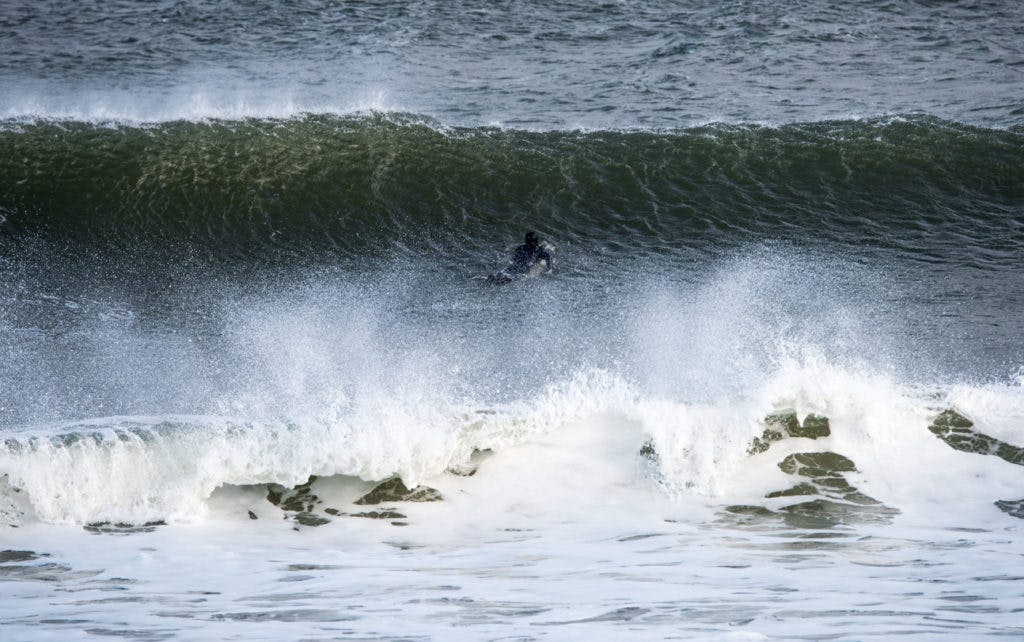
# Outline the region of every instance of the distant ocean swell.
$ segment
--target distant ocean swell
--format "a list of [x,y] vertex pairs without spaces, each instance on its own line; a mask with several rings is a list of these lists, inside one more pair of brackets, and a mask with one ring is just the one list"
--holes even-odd
[[968,126],[929,117],[897,117],[785,125],[778,127],[719,124],[673,131],[586,131],[534,132],[486,128],[446,128],[408,115],[341,117],[312,115],[296,119],[184,122],[128,126],[59,121],[7,122],[0,132],[0,240],[41,239],[139,249],[186,242],[216,256],[267,252],[358,252],[401,245],[421,248],[486,247],[498,229],[506,232],[532,220],[564,241],[619,242],[638,251],[657,251],[712,242],[739,243],[766,235],[918,251],[936,260],[949,260],[941,253],[963,251],[989,261],[1022,256],[1024,240],[1024,132]]

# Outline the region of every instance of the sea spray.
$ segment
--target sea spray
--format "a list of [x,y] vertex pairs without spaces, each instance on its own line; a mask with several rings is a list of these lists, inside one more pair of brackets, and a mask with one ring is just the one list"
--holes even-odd
[[[1020,553],[1024,337],[1024,112],[1020,99],[1022,13],[1015,2],[720,3],[445,3],[64,3],[42,0],[0,5],[0,582],[4,588],[0,638],[262,639],[846,639],[1023,637]],[[479,278],[503,269],[529,229],[557,248],[555,273],[496,287]]]

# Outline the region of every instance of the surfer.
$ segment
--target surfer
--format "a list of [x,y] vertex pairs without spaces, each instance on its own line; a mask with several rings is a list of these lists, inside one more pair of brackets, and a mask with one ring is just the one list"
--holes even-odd
[[540,274],[540,268],[545,272],[552,272],[554,268],[554,260],[549,247],[544,244],[536,232],[530,231],[525,234],[525,243],[517,247],[513,254],[510,265],[498,273],[488,276],[487,280],[489,283],[504,284],[528,275]]

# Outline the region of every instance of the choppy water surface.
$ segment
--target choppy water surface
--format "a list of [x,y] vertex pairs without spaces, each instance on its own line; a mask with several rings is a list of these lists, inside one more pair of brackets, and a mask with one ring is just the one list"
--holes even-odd
[[718,2],[529,2],[525,3],[451,2],[404,3],[262,2],[231,6],[210,2],[104,3],[66,12],[59,3],[35,3],[6,7],[0,15],[2,66],[0,76],[12,90],[0,102],[0,115],[58,114],[62,116],[162,120],[201,116],[238,117],[375,108],[429,114],[450,123],[534,128],[599,127],[674,127],[711,122],[793,122],[917,112],[965,122],[999,126],[1021,125],[1024,113],[1019,90],[1024,62],[1021,15],[1016,2],[929,2],[880,0],[841,5],[813,0],[796,2],[746,2],[725,6]]
[[[1024,515],[1024,120],[1024,15],[1015,2],[886,2],[840,7],[821,2],[761,3],[262,3],[233,6],[202,2],[3,5],[0,9],[0,580],[5,641],[113,637],[132,639],[889,639],[902,634],[954,640],[1021,636],[1021,519]],[[481,278],[502,268],[528,228],[555,247],[555,273],[495,288]]]

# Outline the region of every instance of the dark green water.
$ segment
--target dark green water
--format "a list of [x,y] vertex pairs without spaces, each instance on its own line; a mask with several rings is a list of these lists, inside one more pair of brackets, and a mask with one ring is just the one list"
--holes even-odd
[[776,127],[719,125],[663,132],[527,132],[481,128],[444,128],[407,117],[309,118],[175,123],[141,127],[39,122],[0,131],[0,198],[5,216],[5,239],[37,237],[74,243],[96,243],[126,250],[141,246],[185,243],[212,256],[389,251],[398,244],[421,253],[485,252],[502,234],[519,234],[520,227],[532,224],[574,246],[615,247],[630,253],[658,254],[737,246],[766,239],[879,250],[901,258],[995,269],[1019,268],[1024,250],[1024,134],[969,126],[923,117],[823,122]]
[[[440,356],[438,381],[454,389],[504,399],[595,366],[689,400],[742,390],[800,349],[922,384],[1014,381],[1024,359],[1024,139],[1021,97],[1024,18],[1013,2],[869,2],[840,7],[827,2],[663,3],[221,3],[216,2],[86,3],[69,12],[49,3],[0,7],[0,346],[9,365],[0,375],[3,424],[118,413],[210,412],[252,381],[268,398],[282,392],[250,343],[293,310],[303,310],[335,345],[350,345],[367,318],[381,331],[368,352],[391,366],[413,353]],[[551,278],[497,291],[469,278],[499,270],[526,229],[536,229],[557,247],[558,272]],[[321,381],[342,377],[349,356],[332,355]],[[664,335],[672,348],[650,355],[636,346]],[[647,363],[664,358],[680,365],[653,369]]]

